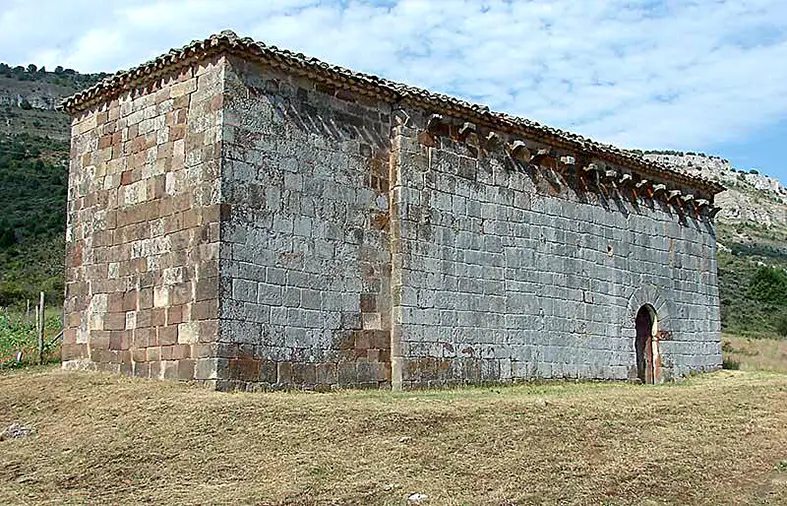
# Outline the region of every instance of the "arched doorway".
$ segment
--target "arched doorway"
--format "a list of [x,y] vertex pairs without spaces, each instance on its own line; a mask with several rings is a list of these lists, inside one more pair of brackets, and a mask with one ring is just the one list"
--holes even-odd
[[656,328],[657,324],[656,313],[652,306],[646,304],[639,308],[636,317],[636,337],[635,346],[636,352],[637,374],[640,380],[644,383],[655,383],[654,364],[654,356],[653,337],[656,333]]

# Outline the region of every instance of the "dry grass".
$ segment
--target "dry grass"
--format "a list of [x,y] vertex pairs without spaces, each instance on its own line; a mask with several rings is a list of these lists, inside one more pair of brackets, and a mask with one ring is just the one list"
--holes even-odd
[[787,376],[727,370],[676,385],[650,386],[572,383],[393,394],[389,392],[222,394],[183,384],[135,380],[94,373],[68,373],[50,368],[0,374],[0,430],[15,421],[35,427],[36,433],[31,437],[0,441],[0,504],[90,503],[95,504],[306,504],[315,503],[404,504],[409,493],[426,492],[432,504],[606,503],[777,503],[787,498]]
[[758,339],[744,338],[731,335],[724,335],[723,340],[725,357],[740,363],[740,369],[750,371],[767,371],[783,373],[787,374],[787,339],[776,340],[770,339]]

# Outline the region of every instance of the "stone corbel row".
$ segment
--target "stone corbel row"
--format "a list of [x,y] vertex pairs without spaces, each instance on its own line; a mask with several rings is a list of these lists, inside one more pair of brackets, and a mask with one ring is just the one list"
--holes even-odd
[[[471,122],[464,122],[461,127],[458,128],[458,136],[460,141],[475,145],[479,145],[480,143],[477,126]],[[432,114],[428,119],[426,125],[426,131],[432,135],[439,135],[442,128],[450,125],[441,114]],[[494,134],[496,136],[492,131],[490,135]]]
[[[643,196],[664,202],[677,208],[682,212],[693,212],[695,216],[704,215],[714,218],[721,208],[712,205],[710,201],[691,194],[685,194],[679,189],[671,189],[662,183],[655,183],[646,179],[637,180],[629,173],[620,173],[616,169],[593,163],[578,168],[576,157],[568,155],[561,156],[557,151],[549,147],[545,148],[531,149],[525,141],[517,139],[506,142],[500,134],[490,131],[484,138],[486,145],[493,150],[505,147],[511,157],[523,163],[556,170],[568,168],[576,171],[582,179],[592,179],[599,185],[609,184],[616,190],[621,191],[625,189],[631,191],[635,197]],[[459,140],[476,146],[480,144],[479,132],[475,123],[465,122],[457,131]],[[427,119],[426,130],[430,135],[437,135],[449,124],[441,114],[433,114]]]
[[634,197],[647,197],[655,200],[659,200],[678,209],[683,212],[693,212],[696,216],[704,214],[713,219],[722,208],[712,205],[708,199],[700,198],[690,193],[685,194],[679,189],[669,188],[666,184],[653,182],[646,179],[635,180],[631,174],[623,173],[608,167],[602,167],[595,163],[591,163],[581,169],[580,173],[586,176],[595,175],[598,184],[602,184],[606,181],[619,191],[626,189],[632,192]]

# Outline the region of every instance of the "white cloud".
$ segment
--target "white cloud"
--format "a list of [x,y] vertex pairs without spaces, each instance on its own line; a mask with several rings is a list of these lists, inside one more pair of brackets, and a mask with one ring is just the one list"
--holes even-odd
[[110,71],[137,64],[169,49],[228,27],[268,43],[310,54],[334,63],[487,104],[494,108],[625,146],[672,148],[696,150],[735,139],[787,118],[787,3],[782,0],[627,1],[623,0],[387,0],[266,0],[89,1],[41,0],[37,2],[0,0],[0,61],[70,66],[82,71]]

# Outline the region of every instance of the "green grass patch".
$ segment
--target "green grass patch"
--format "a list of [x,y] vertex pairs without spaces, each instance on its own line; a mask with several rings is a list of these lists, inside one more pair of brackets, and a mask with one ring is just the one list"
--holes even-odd
[[721,306],[722,331],[744,337],[761,338],[780,338],[787,335],[787,273],[783,270],[787,264],[787,259],[782,257],[748,256],[719,252],[717,257],[719,290]]
[[[16,367],[29,365],[37,362],[38,350],[38,341],[34,313],[28,314],[21,312],[13,312],[6,309],[0,309],[0,368]],[[53,309],[46,312],[45,319],[44,339],[45,343],[45,362],[55,362],[59,360],[60,352],[60,340],[56,339],[62,328],[62,322],[61,311]]]

